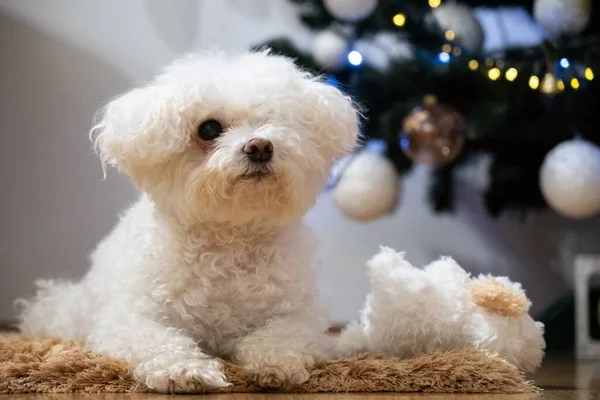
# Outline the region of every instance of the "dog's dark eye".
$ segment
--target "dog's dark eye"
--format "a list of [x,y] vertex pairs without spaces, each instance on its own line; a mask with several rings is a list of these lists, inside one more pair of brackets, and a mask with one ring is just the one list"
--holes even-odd
[[198,128],[198,134],[201,139],[205,140],[210,141],[214,140],[219,137],[223,130],[221,123],[215,120],[207,120],[201,124]]

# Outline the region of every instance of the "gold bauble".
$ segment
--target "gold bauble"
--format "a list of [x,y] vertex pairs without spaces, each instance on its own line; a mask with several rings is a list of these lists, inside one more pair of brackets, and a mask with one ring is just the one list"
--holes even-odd
[[440,104],[428,97],[422,106],[414,109],[403,121],[403,130],[401,134],[401,146],[407,156],[416,162],[438,166],[451,162],[459,155],[464,145],[466,129],[464,118],[460,113],[450,106]]

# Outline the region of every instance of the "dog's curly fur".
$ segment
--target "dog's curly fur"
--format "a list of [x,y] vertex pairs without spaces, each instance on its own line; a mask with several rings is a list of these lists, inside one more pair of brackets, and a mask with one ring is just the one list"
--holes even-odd
[[[211,53],[189,56],[166,67],[149,85],[129,91],[108,103],[101,113],[91,134],[104,165],[114,165],[127,174],[144,193],[91,255],[91,270],[79,283],[41,282],[37,298],[25,301],[20,324],[24,333],[85,341],[92,349],[133,363],[136,377],[160,392],[184,392],[228,386],[218,356],[241,363],[260,386],[277,387],[299,384],[309,379],[307,369],[327,355],[326,319],[316,297],[314,243],[300,219],[314,202],[327,177],[332,161],[353,148],[357,138],[357,112],[351,100],[337,89],[296,68],[290,60],[263,52],[230,55]],[[273,158],[267,165],[256,166],[241,150],[251,138],[267,138],[274,145]],[[219,120],[225,131],[214,141],[198,138],[198,125],[209,119]]]

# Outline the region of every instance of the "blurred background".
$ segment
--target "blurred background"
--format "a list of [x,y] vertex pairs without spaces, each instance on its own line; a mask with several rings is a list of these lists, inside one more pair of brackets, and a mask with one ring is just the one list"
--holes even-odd
[[456,2],[441,0],[307,0],[127,0],[0,0],[0,301],[0,322],[9,323],[15,318],[14,298],[33,295],[33,280],[44,277],[76,279],[86,271],[88,253],[117,220],[119,213],[137,196],[127,179],[111,169],[105,181],[87,136],[95,111],[109,98],[152,77],[157,68],[186,53],[213,48],[240,50],[268,44],[277,52],[295,57],[301,66],[322,73],[329,82],[354,96],[367,110],[363,123],[364,147],[335,167],[330,183],[306,219],[319,239],[322,264],[320,287],[334,322],[342,324],[356,317],[369,288],[363,264],[383,245],[406,251],[408,260],[420,266],[442,255],[451,255],[469,272],[505,275],[522,283],[533,302],[532,313],[551,325],[560,323],[565,333],[557,343],[572,345],[574,325],[573,312],[574,261],[577,255],[600,252],[600,165],[598,104],[598,18],[591,0],[481,1]]

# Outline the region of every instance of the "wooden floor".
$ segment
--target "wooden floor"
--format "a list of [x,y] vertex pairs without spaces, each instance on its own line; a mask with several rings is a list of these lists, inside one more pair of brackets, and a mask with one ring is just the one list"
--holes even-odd
[[545,390],[540,394],[510,395],[486,395],[474,394],[470,395],[414,394],[312,394],[300,395],[278,394],[237,394],[190,396],[175,396],[142,394],[98,395],[0,395],[1,400],[33,399],[44,400],[94,400],[98,399],[107,400],[136,400],[140,399],[163,400],[177,400],[183,398],[195,397],[204,400],[293,400],[297,399],[308,400],[378,400],[404,399],[425,400],[429,399],[448,400],[523,400],[527,399],[572,400],[600,400],[600,361],[594,362],[577,362],[563,360],[551,359],[546,361],[541,370],[530,378]]

